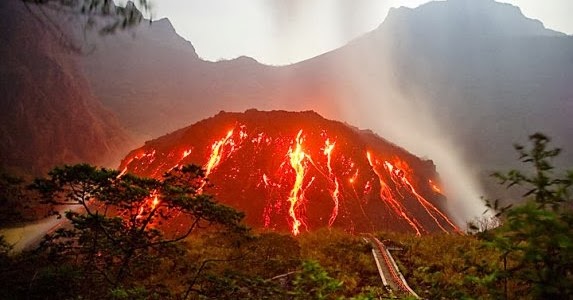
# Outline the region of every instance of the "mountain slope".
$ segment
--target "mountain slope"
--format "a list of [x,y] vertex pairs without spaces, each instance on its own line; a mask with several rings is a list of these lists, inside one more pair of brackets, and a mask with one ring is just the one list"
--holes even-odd
[[18,172],[38,175],[58,164],[79,162],[102,163],[109,163],[129,144],[129,140],[114,115],[100,105],[90,91],[88,83],[72,58],[61,46],[56,38],[43,29],[44,24],[33,17],[26,9],[21,1],[12,0],[0,2],[0,38],[2,42],[0,48],[0,93],[2,97],[0,104],[0,166]]
[[336,103],[332,103],[333,95],[331,89],[327,86],[332,80],[325,76],[314,77],[314,74],[293,68],[282,68],[263,65],[248,57],[240,57],[234,60],[215,62],[202,61],[189,43],[186,48],[167,19],[153,22],[151,26],[144,24],[132,32],[116,36],[107,37],[105,41],[98,41],[94,53],[83,60],[86,73],[96,93],[108,107],[119,114],[121,120],[130,130],[142,139],[148,139],[183,127],[190,121],[196,121],[214,114],[222,109],[233,111],[241,111],[254,107],[261,109],[317,109],[327,115],[338,110]]
[[[567,86],[573,81],[573,38],[544,28],[539,21],[525,18],[517,7],[486,0],[473,1],[463,0],[452,0],[445,2],[428,3],[416,9],[395,9],[377,30],[355,41],[350,51],[366,51],[370,49],[386,49],[387,67],[393,71],[398,90],[403,98],[421,99],[427,103],[427,110],[438,119],[440,124],[454,140],[456,144],[465,145],[463,150],[468,158],[481,165],[498,168],[513,160],[510,144],[536,131],[542,131],[556,138],[558,144],[570,149],[573,145],[570,139],[573,125],[568,116],[573,113],[573,94]],[[573,153],[566,153],[568,162],[573,160]],[[355,65],[364,65],[367,61],[360,61]],[[498,149],[505,144],[505,149]]]
[[217,200],[246,212],[246,222],[252,226],[285,231],[290,230],[295,236],[303,231],[327,227],[338,227],[350,232],[371,232],[379,230],[389,230],[422,234],[440,231],[450,232],[458,230],[445,212],[445,199],[437,186],[439,180],[432,161],[422,160],[368,131],[362,131],[339,122],[328,120],[313,112],[297,112],[248,110],[244,113],[221,113],[169,134],[147,142],[144,146],[133,151],[123,160],[120,168],[125,172],[160,178],[166,172],[178,166],[194,163],[204,167],[210,185],[204,184],[202,190],[215,195]]
[[[465,158],[481,168],[499,167],[513,160],[512,143],[535,131],[543,131],[557,138],[557,144],[572,149],[570,133],[573,128],[568,116],[573,113],[573,93],[568,87],[573,80],[573,38],[545,28],[539,21],[525,18],[517,7],[488,0],[451,0],[429,3],[414,9],[393,9],[379,28],[339,49],[294,65],[282,67],[264,66],[246,57],[213,63],[201,60],[190,44],[186,47],[165,19],[137,31],[132,39],[120,38],[99,48],[83,62],[90,81],[106,105],[119,114],[124,125],[144,139],[177,129],[190,121],[197,121],[221,110],[240,111],[253,107],[264,109],[315,110],[328,117],[345,120],[363,127],[369,127],[419,153],[435,156],[421,141],[444,139],[457,147]],[[411,141],[406,137],[416,131],[419,138]]]

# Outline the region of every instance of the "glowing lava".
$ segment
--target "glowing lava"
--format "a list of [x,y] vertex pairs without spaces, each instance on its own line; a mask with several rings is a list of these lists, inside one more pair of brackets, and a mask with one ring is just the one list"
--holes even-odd
[[156,208],[159,203],[159,200],[157,195],[155,195],[151,204],[151,208],[154,209]]
[[334,183],[334,190],[331,190],[331,194],[334,204],[333,210],[329,219],[328,225],[330,228],[338,216],[339,206],[340,185],[338,179],[335,175],[332,169],[331,163],[332,159],[331,155],[335,145],[335,143],[331,143],[329,139],[325,140],[325,145],[323,153],[327,156],[327,166],[329,173],[330,180]]
[[[450,232],[446,230],[438,220],[438,216],[444,221],[450,225],[454,231],[459,232],[459,228],[444,214],[427,200],[418,193],[412,185],[406,176],[406,173],[389,162],[385,160],[384,165],[387,170],[391,175],[394,182],[398,184],[401,183],[404,188],[405,188],[413,194],[429,215],[441,229],[445,232]],[[399,180],[397,183],[396,179]],[[437,214],[437,216],[433,214]]]
[[214,169],[218,166],[221,161],[223,152],[222,148],[227,142],[233,134],[233,130],[230,130],[225,137],[215,142],[212,146],[212,151],[209,158],[208,162],[204,165],[205,171],[205,177],[208,177]]
[[[431,179],[439,177],[430,161],[422,160],[370,132],[356,129],[339,122],[327,120],[312,112],[265,112],[251,111],[243,113],[223,113],[148,143],[132,152],[121,162],[121,176],[127,172],[161,179],[163,174],[176,167],[191,163],[202,166],[212,186],[203,181],[198,192],[213,194],[218,201],[245,212],[247,225],[274,230],[290,231],[293,235],[323,227],[335,227],[351,232],[370,232],[376,230],[393,230],[421,234],[438,231],[454,232],[458,229],[438,207],[446,199]],[[161,210],[161,195],[150,195],[142,206],[142,216],[157,208]],[[178,226],[174,223],[165,226]]]
[[327,156],[327,167],[329,171],[329,174],[332,174],[331,159],[331,155],[333,148],[334,150],[335,143],[331,143],[329,139],[328,138],[325,142],[325,145],[323,153]]
[[390,189],[387,185],[382,178],[382,173],[378,170],[373,162],[370,152],[367,152],[367,158],[369,163],[376,175],[379,179],[380,187],[380,197],[388,203],[398,216],[402,217],[415,231],[417,236],[421,235],[420,229],[417,224],[418,222],[413,219],[406,214],[404,206],[394,198]]
[[140,207],[137,215],[136,218],[141,218],[145,212],[151,213],[156,209],[160,202],[158,198],[158,196],[157,191],[154,190],[149,197],[144,201]]
[[306,156],[302,148],[302,138],[301,140],[302,130],[300,130],[296,136],[294,148],[289,149],[288,155],[290,159],[290,164],[296,175],[292,190],[291,191],[288,200],[290,204],[289,210],[289,214],[292,220],[292,232],[296,237],[300,232],[299,227],[303,224],[297,213],[297,208],[301,205],[304,200],[302,190],[303,183],[307,167],[303,162]]
[[183,159],[190,155],[192,151],[190,148],[189,150],[185,150],[182,155],[182,159]]

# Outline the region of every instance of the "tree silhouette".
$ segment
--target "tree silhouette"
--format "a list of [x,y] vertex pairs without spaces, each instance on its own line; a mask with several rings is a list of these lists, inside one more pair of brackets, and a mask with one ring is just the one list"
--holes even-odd
[[[505,173],[493,174],[509,187],[518,185],[529,189],[524,195],[527,202],[521,205],[501,209],[498,215],[503,219],[503,225],[492,233],[485,236],[489,244],[500,251],[504,268],[491,275],[492,281],[504,280],[506,284],[503,295],[506,299],[512,296],[518,298],[549,299],[571,299],[573,295],[573,217],[571,191],[573,183],[573,171],[567,171],[564,176],[555,176],[552,160],[561,153],[559,148],[549,148],[550,139],[541,133],[529,136],[533,146],[529,149],[520,145],[515,146],[522,162],[531,166],[530,172],[514,170]],[[512,293],[508,293],[507,280],[512,281],[515,287]],[[490,208],[495,208],[495,204],[488,203]]]
[[63,214],[68,223],[46,236],[40,248],[45,251],[54,263],[75,263],[84,271],[84,281],[94,287],[111,290],[136,287],[129,283],[134,282],[140,285],[152,276],[154,271],[169,258],[176,258],[177,242],[186,238],[197,228],[209,226],[220,226],[235,232],[245,232],[246,228],[240,224],[243,214],[215,202],[211,196],[198,192],[205,178],[203,170],[199,167],[191,165],[175,169],[165,175],[163,180],[142,178],[129,174],[124,175],[115,170],[99,169],[86,164],[60,167],[53,169],[47,178],[35,180],[32,188],[40,192],[44,202],[55,206],[54,214],[61,216],[57,210],[63,206],[69,209]]

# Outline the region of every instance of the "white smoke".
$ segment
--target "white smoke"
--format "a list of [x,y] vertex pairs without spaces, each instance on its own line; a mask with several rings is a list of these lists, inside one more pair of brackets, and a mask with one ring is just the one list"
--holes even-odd
[[[356,57],[349,57],[347,52],[348,62],[335,61],[332,65],[344,67],[333,71],[340,74],[337,88],[339,103],[332,103],[341,107],[343,112],[343,116],[332,116],[365,129],[370,129],[416,155],[433,160],[440,175],[443,187],[448,198],[447,208],[458,224],[463,227],[467,222],[482,215],[485,209],[481,198],[484,194],[478,180],[478,170],[471,169],[448,134],[448,129],[442,117],[438,116],[435,109],[427,106],[426,96],[415,87],[402,82],[396,82],[394,75],[399,67],[392,60],[392,54],[379,47],[368,49],[361,45],[353,49],[362,51],[361,65],[356,65]],[[276,29],[282,34],[290,36],[300,33],[299,28],[293,28],[293,24],[311,24],[318,21],[307,11],[316,10],[316,6],[322,7],[325,14],[333,14],[328,19],[337,33],[335,39],[347,41],[358,35],[360,30],[364,30],[364,17],[379,14],[379,20],[384,18],[389,7],[404,4],[403,1],[378,1],[314,0],[308,1],[268,0],[267,5],[275,20]],[[409,3],[410,7],[427,2],[422,0]],[[336,58],[345,57],[343,53]],[[316,38],[323,39],[323,35]]]
[[[393,76],[396,67],[391,61],[389,54],[382,52],[378,49],[371,49],[373,53],[364,52],[365,61],[371,61],[374,66],[370,71],[366,65],[357,66],[355,60],[348,61],[340,72],[346,75],[341,79],[352,78],[352,85],[346,84],[339,84],[340,103],[345,113],[342,117],[345,121],[363,128],[371,129],[375,132],[420,157],[433,160],[441,179],[443,189],[448,199],[447,208],[458,225],[464,227],[469,221],[481,216],[486,209],[481,197],[485,195],[478,180],[479,170],[471,168],[462,155],[460,149],[453,143],[443,118],[438,117],[437,110],[429,106],[426,96],[419,92],[417,87],[406,85],[396,82]],[[385,75],[369,76],[370,72],[379,72],[382,64]],[[385,78],[384,82],[379,82],[380,77]]]

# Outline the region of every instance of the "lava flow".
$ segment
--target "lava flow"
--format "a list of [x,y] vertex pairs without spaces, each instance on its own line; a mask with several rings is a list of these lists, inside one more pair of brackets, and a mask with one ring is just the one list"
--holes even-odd
[[208,177],[213,169],[217,167],[221,161],[223,153],[222,151],[222,147],[229,141],[229,139],[233,134],[233,130],[230,130],[224,138],[213,143],[212,147],[212,151],[208,161],[204,166],[205,170],[205,177]]
[[405,172],[398,168],[393,165],[387,161],[385,161],[384,164],[387,170],[391,175],[396,184],[402,184],[409,192],[413,194],[429,215],[443,231],[448,232],[442,225],[438,218],[441,218],[442,221],[447,223],[455,231],[459,231],[458,227],[444,214],[417,192],[410,182],[406,176]]
[[417,221],[409,216],[406,212],[404,207],[400,202],[396,200],[389,187],[383,180],[383,175],[378,170],[376,166],[373,162],[370,152],[367,152],[367,158],[369,163],[379,180],[380,186],[380,198],[386,202],[394,211],[398,216],[402,218],[413,228],[417,235],[421,235],[420,228]]
[[303,182],[306,171],[306,167],[304,163],[305,155],[301,145],[302,144],[301,139],[302,130],[300,130],[296,138],[296,143],[294,149],[290,149],[289,152],[290,163],[296,175],[292,190],[290,192],[288,200],[290,204],[289,210],[289,214],[292,219],[292,232],[296,237],[300,232],[299,227],[303,224],[300,218],[297,214],[298,207],[304,202],[304,195],[302,192]]
[[338,179],[334,173],[331,165],[332,157],[332,152],[336,143],[331,143],[328,138],[325,142],[324,153],[327,157],[327,166],[329,173],[329,177],[332,181],[334,185],[334,189],[331,191],[331,195],[334,202],[334,207],[333,207],[331,215],[329,219],[328,226],[331,227],[335,221],[338,215],[339,205],[340,185]]
[[[211,184],[199,190],[214,195],[219,201],[246,213],[246,221],[250,226],[290,232],[295,235],[322,227],[338,227],[350,232],[367,232],[375,230],[389,230],[415,233],[419,235],[438,231],[455,232],[459,230],[442,209],[446,200],[435,184],[438,179],[433,162],[422,160],[368,131],[362,131],[339,122],[327,120],[312,112],[286,112],[282,111],[264,112],[250,110],[243,113],[223,113],[147,143],[142,147],[133,151],[123,160],[120,169],[137,175],[161,178],[162,174],[178,166],[192,163],[203,166]],[[159,200],[155,200],[147,205],[157,205]]]

